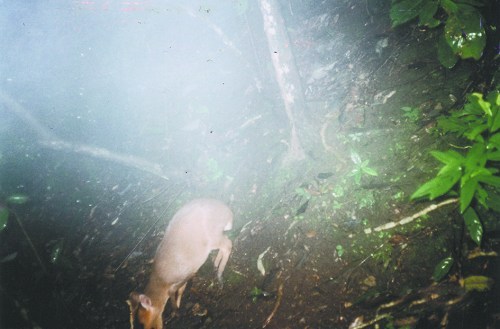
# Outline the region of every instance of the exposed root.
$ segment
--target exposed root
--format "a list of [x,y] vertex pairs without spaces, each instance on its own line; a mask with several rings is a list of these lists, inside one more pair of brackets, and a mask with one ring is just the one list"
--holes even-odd
[[32,129],[36,133],[39,145],[46,148],[80,154],[118,163],[122,165],[138,169],[166,180],[169,178],[164,174],[160,165],[142,158],[126,154],[116,153],[104,148],[83,144],[70,143],[59,138],[43,125],[28,111],[24,107],[2,90],[0,88],[0,103],[4,104],[6,109],[14,114]]
[[264,328],[269,324],[276,313],[281,303],[283,292],[283,283],[281,282],[279,286],[277,294],[277,298],[273,309],[269,316],[266,319],[262,327],[263,328]]

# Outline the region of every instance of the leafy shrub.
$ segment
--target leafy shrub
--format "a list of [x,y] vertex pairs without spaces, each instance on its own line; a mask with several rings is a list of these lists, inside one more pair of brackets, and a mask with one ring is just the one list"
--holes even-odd
[[484,20],[478,9],[483,6],[482,1],[478,0],[393,0],[390,11],[390,15],[393,28],[410,21],[418,17],[419,25],[430,28],[434,28],[444,25],[443,33],[438,42],[438,58],[442,65],[448,68],[452,68],[460,58],[464,59],[471,58],[478,60],[482,56],[483,50],[486,44],[486,32],[484,26]]
[[467,145],[463,149],[468,151],[459,152],[450,149],[443,152],[439,151],[431,151],[432,155],[443,164],[436,176],[419,187],[410,198],[414,199],[426,197],[432,200],[446,194],[458,193],[461,213],[462,213],[471,238],[480,246],[483,232],[480,220],[474,208],[473,200],[487,209],[499,209],[494,203],[499,199],[500,177],[499,169],[500,157],[500,93],[496,91],[489,94],[485,100],[481,93],[473,93],[468,98],[468,103],[460,110],[452,112],[450,116],[438,118],[438,127],[445,133],[452,133],[465,140]]

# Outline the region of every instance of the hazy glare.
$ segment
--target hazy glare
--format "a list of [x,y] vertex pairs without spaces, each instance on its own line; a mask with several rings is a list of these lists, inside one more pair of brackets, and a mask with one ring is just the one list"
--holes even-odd
[[[0,39],[0,63],[3,88],[12,95],[42,124],[58,137],[68,141],[103,147],[113,151],[137,155],[164,164],[166,158],[175,158],[186,163],[194,161],[188,157],[183,159],[183,153],[189,150],[192,156],[211,143],[217,143],[222,132],[221,125],[226,126],[240,109],[244,92],[253,82],[252,78],[243,77],[239,68],[246,66],[245,51],[246,44],[233,44],[240,39],[236,32],[242,21],[238,14],[236,5],[219,1],[205,2],[159,1],[6,1],[1,4],[2,33]],[[30,127],[23,125],[19,129],[28,131]]]

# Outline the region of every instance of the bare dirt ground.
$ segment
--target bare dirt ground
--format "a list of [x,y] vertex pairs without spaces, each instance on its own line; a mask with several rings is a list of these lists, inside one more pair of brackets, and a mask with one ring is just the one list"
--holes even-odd
[[[227,143],[223,150],[210,150],[211,158],[200,158],[200,163],[208,163],[218,155],[230,162],[232,156],[252,155],[252,159],[232,170],[213,166],[187,183],[178,177],[167,182],[131,175],[124,177],[112,167],[99,171],[96,163],[67,160],[70,168],[56,177],[50,174],[58,163],[50,155],[40,156],[37,162],[22,168],[11,163],[4,168],[12,174],[29,173],[35,179],[28,188],[33,196],[30,209],[18,207],[16,214],[26,225],[35,244],[48,262],[51,251],[63,240],[62,258],[42,273],[20,228],[13,225],[3,232],[1,242],[6,254],[20,250],[16,261],[2,263],[2,317],[9,328],[129,328],[128,308],[125,302],[130,291],[144,289],[153,256],[167,222],[182,201],[201,195],[217,196],[228,202],[235,213],[235,227],[230,234],[234,249],[224,275],[224,288],[219,287],[209,261],[194,278],[184,296],[179,316],[172,318],[165,312],[166,328],[361,328],[378,323],[384,328],[439,328],[444,322],[450,328],[493,328],[499,326],[498,288],[481,295],[465,295],[459,284],[459,275],[474,273],[500,273],[498,260],[479,258],[458,264],[451,277],[436,285],[431,278],[435,265],[446,256],[467,254],[473,249],[464,236],[463,225],[453,204],[439,208],[405,226],[370,234],[364,230],[413,215],[431,203],[411,203],[407,200],[417,186],[433,173],[435,164],[429,161],[428,151],[446,142],[432,133],[436,117],[459,104],[477,64],[465,62],[451,72],[441,68],[434,53],[436,34],[432,31],[421,31],[414,26],[392,31],[387,17],[380,19],[384,7],[341,6],[296,20],[289,28],[298,67],[305,86],[307,124],[298,128],[307,156],[307,160],[285,167],[279,164],[286,145],[286,126],[271,118],[277,113],[275,107],[259,103],[259,112],[266,120],[257,119],[237,132],[227,129]],[[498,240],[493,240],[486,248],[499,251]],[[374,170],[378,175],[365,175],[361,166]]]

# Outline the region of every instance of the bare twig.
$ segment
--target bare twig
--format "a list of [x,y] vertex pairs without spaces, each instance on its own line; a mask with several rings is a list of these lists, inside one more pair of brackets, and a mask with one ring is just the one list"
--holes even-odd
[[396,222],[394,221],[384,224],[375,228],[369,228],[364,230],[365,234],[370,234],[373,232],[377,232],[391,229],[397,226],[401,225],[405,225],[422,216],[443,206],[450,204],[455,203],[460,200],[456,198],[451,198],[453,199],[448,199],[441,202],[437,204],[433,204],[422,210],[408,217],[406,217]]
[[380,314],[382,315],[378,315],[373,319],[368,322],[364,323],[356,324],[353,326],[349,326],[349,329],[360,329],[368,327],[382,320],[391,316],[390,314]]

